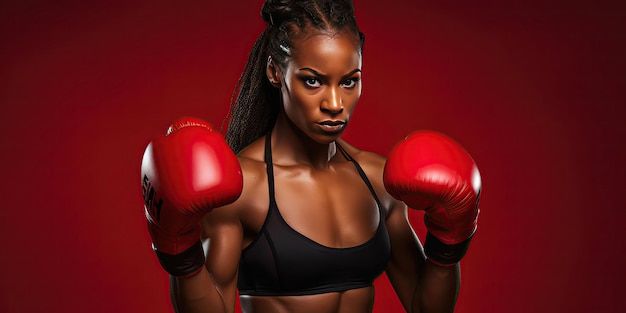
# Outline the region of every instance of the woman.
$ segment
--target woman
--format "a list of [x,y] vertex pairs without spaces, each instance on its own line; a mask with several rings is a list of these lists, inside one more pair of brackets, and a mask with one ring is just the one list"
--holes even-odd
[[[458,199],[468,200],[467,194],[453,196],[454,208],[462,208],[452,213],[439,205],[425,204],[422,195],[415,195],[413,177],[404,177],[401,161],[394,161],[398,166],[385,170],[386,160],[373,153],[359,150],[340,138],[349,121],[361,94],[362,49],[364,38],[357,27],[351,1],[266,1],[261,14],[268,26],[255,43],[237,90],[237,97],[231,113],[226,139],[237,155],[236,159],[210,128],[201,121],[187,120],[175,124],[168,136],[157,140],[148,147],[142,167],[148,224],[159,260],[172,276],[172,302],[178,312],[233,312],[238,289],[243,312],[371,312],[374,298],[373,280],[385,270],[406,311],[411,312],[452,312],[458,295],[460,261],[476,228],[478,188],[471,188],[469,204]],[[427,207],[426,221],[429,232],[426,255],[407,220],[407,205],[390,194],[414,207]],[[180,187],[185,181],[212,180],[211,187]],[[435,134],[425,144],[439,147],[450,143]],[[400,155],[402,159],[413,153],[420,144],[412,142]],[[198,152],[199,142],[212,148],[211,152]],[[170,152],[185,149],[185,159]],[[199,246],[200,221],[204,247]],[[217,173],[208,178],[197,173]]]

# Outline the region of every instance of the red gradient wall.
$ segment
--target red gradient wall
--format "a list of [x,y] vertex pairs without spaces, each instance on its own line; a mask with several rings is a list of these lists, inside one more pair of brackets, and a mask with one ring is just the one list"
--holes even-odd
[[[626,310],[624,226],[626,215],[624,196],[626,113],[626,6],[605,1],[580,3],[556,0],[524,2],[474,1],[385,1],[356,1],[357,17],[366,36],[363,96],[346,136],[354,145],[386,155],[394,143],[414,129],[433,129],[451,135],[471,152],[481,169],[484,186],[478,232],[462,265],[462,280],[457,312],[616,312]],[[258,16],[262,1],[165,3],[152,1],[109,1],[100,4],[81,1],[1,1],[0,13],[0,312],[173,312],[169,304],[167,279],[151,250],[142,210],[139,169],[142,152],[150,138],[164,131],[170,121],[181,116],[198,116],[219,125],[226,113],[232,91],[253,42],[264,26]],[[397,312],[401,308],[384,277],[378,280],[375,312]]]

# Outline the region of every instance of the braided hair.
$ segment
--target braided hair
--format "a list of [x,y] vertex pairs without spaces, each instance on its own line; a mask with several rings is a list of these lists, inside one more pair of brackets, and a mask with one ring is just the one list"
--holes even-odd
[[353,33],[360,43],[361,50],[364,42],[364,36],[358,28],[354,15],[352,0],[267,0],[262,7],[261,16],[268,26],[259,36],[249,54],[247,63],[232,95],[230,110],[225,120],[228,124],[225,137],[228,143],[236,154],[248,145],[268,132],[274,124],[280,110],[281,99],[279,89],[272,86],[266,75],[266,68],[269,56],[280,69],[284,71],[294,43],[315,31],[347,31]]

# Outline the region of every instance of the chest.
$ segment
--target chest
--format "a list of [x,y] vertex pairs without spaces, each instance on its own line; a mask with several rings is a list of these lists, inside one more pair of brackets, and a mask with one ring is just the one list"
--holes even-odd
[[305,169],[284,168],[279,166],[274,166],[274,175],[271,179],[267,177],[256,189],[254,209],[251,209],[245,220],[246,238],[248,243],[258,236],[260,231],[268,216],[270,202],[274,202],[278,214],[291,229],[314,242],[326,247],[341,248],[355,246],[363,243],[373,236],[381,220],[380,212],[375,195],[368,187],[369,181],[360,175],[351,163],[347,162],[328,171],[316,171]]
[[382,209],[377,204],[376,197],[360,175],[338,169],[336,173],[298,173],[277,171],[273,179],[268,179],[268,207],[264,212],[263,222],[243,251],[241,257],[238,287],[242,294],[261,295],[297,295],[333,292],[370,286],[372,282],[384,269],[388,261],[390,246]]

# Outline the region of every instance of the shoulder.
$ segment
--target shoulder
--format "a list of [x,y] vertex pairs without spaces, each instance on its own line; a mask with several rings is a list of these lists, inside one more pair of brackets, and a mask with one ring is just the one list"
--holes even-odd
[[258,181],[266,178],[266,170],[264,156],[265,149],[264,148],[264,136],[251,144],[238,153],[237,157],[240,164],[244,181],[244,191],[248,188],[256,186]]
[[[375,178],[373,179],[380,178],[382,183],[382,176],[386,160],[386,158],[376,153],[369,151],[359,149],[355,147],[347,142],[343,140],[338,141],[341,146],[352,158],[356,160],[366,173],[370,179]],[[371,172],[372,176],[371,178],[369,177]]]
[[243,189],[242,194],[236,203],[240,207],[246,208],[258,201],[258,197],[261,190],[265,193],[266,188],[264,188],[267,179],[266,168],[264,157],[264,136],[249,145],[238,153],[237,157],[241,167],[243,178]]

